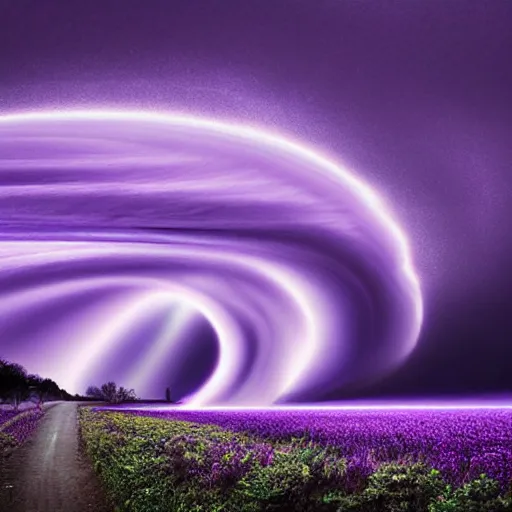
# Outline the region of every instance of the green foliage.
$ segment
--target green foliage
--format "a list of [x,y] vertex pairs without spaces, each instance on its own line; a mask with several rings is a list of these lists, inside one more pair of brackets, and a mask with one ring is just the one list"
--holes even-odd
[[293,443],[284,449],[276,450],[271,464],[264,466],[255,466],[253,470],[238,482],[234,494],[241,503],[253,502],[259,504],[257,510],[302,511],[335,510],[335,501],[324,500],[324,494],[341,482],[346,470],[346,462],[341,456],[337,449],[316,446],[310,443],[305,446],[299,446]]
[[431,512],[512,512],[512,496],[500,496],[500,491],[497,482],[482,474],[479,478],[470,482],[459,488],[454,490],[451,486],[447,486],[437,500],[430,504],[428,511]]
[[95,412],[85,407],[79,411],[81,434],[86,450],[118,511],[143,512],[364,512],[484,512],[511,512],[509,498],[501,497],[496,483],[484,477],[455,490],[446,485],[437,471],[420,464],[384,464],[366,479],[362,489],[356,492],[347,480],[347,464],[340,451],[331,447],[325,448],[303,440],[292,439],[286,442],[273,443],[211,425],[174,421],[110,412]]
[[283,453],[277,452],[271,465],[256,468],[238,483],[239,495],[240,502],[257,502],[261,504],[264,510],[304,510],[308,500],[308,492],[312,479],[310,468],[301,458],[301,454],[297,452]]
[[376,472],[371,475],[367,486],[362,493],[339,499],[339,511],[384,512],[419,512],[428,510],[428,505],[442,493],[445,485],[438,471],[434,469],[430,469],[421,463],[411,465],[393,464],[382,465]]

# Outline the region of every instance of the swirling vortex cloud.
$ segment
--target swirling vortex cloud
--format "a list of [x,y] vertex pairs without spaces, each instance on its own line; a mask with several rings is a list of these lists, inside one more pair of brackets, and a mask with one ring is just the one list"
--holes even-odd
[[[406,237],[379,196],[351,171],[299,143],[253,128],[191,116],[143,112],[89,110],[36,112],[0,116],[0,323],[3,327],[24,324],[24,333],[30,332],[30,318],[37,314],[48,315],[44,328],[17,340],[0,340],[6,350],[54,377],[71,392],[82,392],[105,355],[119,353],[119,364],[123,364],[123,342],[129,332],[157,310],[168,318],[156,339],[144,340],[144,352],[126,368],[127,384],[147,385],[164,354],[186,350],[193,341],[186,332],[198,317],[209,322],[218,339],[218,357],[213,371],[185,401],[192,406],[222,405],[263,406],[290,401],[312,400],[334,390],[379,379],[401,364],[416,346],[423,315],[420,287]],[[87,293],[97,298],[97,307],[78,314],[72,297]]]

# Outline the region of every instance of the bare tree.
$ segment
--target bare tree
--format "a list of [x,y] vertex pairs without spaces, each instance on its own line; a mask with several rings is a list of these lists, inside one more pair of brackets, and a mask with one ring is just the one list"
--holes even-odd
[[98,387],[94,386],[89,386],[86,391],[86,396],[92,398],[99,400],[103,400],[104,398],[102,392]]
[[110,403],[117,403],[117,387],[115,383],[111,381],[102,385],[100,389],[104,400]]
[[133,389],[127,389],[121,386],[118,389],[115,382],[109,382],[104,384],[99,388],[95,386],[90,386],[87,388],[86,395],[93,398],[116,404],[124,402],[137,400],[137,397]]

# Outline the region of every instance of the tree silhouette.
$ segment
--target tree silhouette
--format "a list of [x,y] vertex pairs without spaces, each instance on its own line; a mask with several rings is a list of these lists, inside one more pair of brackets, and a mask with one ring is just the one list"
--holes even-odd
[[24,367],[18,364],[12,363],[2,360],[0,360],[0,396],[2,400],[12,405],[16,411],[19,409],[20,404],[30,397],[30,392],[27,372]]
[[62,392],[56,383],[52,380],[48,378],[44,379],[38,375],[29,375],[28,380],[31,400],[36,403],[37,407],[41,410],[44,403],[51,398],[62,398]]
[[102,392],[98,387],[94,386],[89,386],[86,391],[86,396],[95,399],[99,400],[103,400],[104,398]]
[[134,390],[121,387],[117,388],[117,385],[112,381],[102,385],[101,388],[94,386],[89,386],[86,391],[87,396],[98,400],[102,400],[111,403],[119,403],[131,401],[135,401],[137,398]]

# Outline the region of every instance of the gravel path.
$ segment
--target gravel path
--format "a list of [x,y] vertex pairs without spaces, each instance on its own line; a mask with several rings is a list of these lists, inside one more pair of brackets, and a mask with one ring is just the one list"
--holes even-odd
[[61,403],[50,408],[32,438],[16,450],[9,459],[0,462],[0,512],[111,512],[111,508],[107,506],[103,492],[90,464],[79,448],[77,425],[77,403]]

